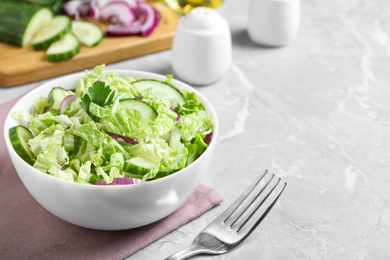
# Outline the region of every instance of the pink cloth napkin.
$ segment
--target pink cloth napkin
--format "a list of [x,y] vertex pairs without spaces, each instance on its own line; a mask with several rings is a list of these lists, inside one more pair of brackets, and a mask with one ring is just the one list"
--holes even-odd
[[83,228],[66,222],[53,215],[41,206],[29,193],[20,180],[16,172],[6,149],[3,132],[5,118],[12,106],[16,103],[16,99],[0,105],[0,235],[0,259],[111,259],[122,259],[132,254],[156,240],[202,214],[222,202],[222,198],[218,192],[201,184],[186,203],[176,211],[162,220],[143,227],[124,231],[100,231]]

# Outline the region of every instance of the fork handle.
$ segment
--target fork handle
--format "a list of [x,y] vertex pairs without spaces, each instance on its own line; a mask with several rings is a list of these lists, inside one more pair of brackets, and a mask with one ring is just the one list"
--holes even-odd
[[192,256],[199,254],[206,253],[210,253],[208,250],[200,245],[196,244],[194,244],[189,247],[182,250],[164,259],[165,260],[181,260],[186,259]]

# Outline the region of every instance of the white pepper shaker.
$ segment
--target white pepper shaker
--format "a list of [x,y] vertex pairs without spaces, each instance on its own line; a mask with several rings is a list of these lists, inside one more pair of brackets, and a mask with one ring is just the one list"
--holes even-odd
[[172,47],[172,64],[174,75],[180,79],[190,84],[199,85],[205,85],[210,84],[220,79],[227,71],[231,65],[232,53],[232,46],[230,29],[226,20],[216,11],[207,7],[196,7],[180,19],[176,28],[175,34]]
[[286,45],[291,41],[298,32],[299,28],[301,15],[300,6],[300,0],[252,0],[249,13],[248,30],[249,37],[257,44],[268,46],[274,46],[274,47]]

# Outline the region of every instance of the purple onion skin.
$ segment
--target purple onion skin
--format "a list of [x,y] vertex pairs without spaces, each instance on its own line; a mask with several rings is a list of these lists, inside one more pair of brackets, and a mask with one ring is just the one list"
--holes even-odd
[[[150,35],[158,24],[161,18],[161,14],[152,6],[146,2],[139,2],[135,8],[129,6],[129,10],[131,10],[132,14],[136,19],[130,24],[111,24],[108,26],[106,31],[108,35],[113,36],[120,36],[141,35],[145,37]],[[150,26],[145,27],[145,23],[149,22]],[[148,12],[148,10],[152,12]]]
[[106,131],[106,133],[114,139],[118,141],[124,142],[130,144],[134,145],[137,144],[138,144],[138,140],[137,140],[133,138],[128,137],[121,135]]
[[176,110],[175,110],[171,108],[172,112],[173,110],[177,115],[176,120],[175,118],[175,123],[177,123],[179,121],[180,117],[179,111],[178,113]]
[[127,185],[138,184],[142,182],[142,180],[141,179],[131,178],[114,178],[113,182],[109,184],[107,184],[104,180],[100,180],[95,182],[94,185]]
[[77,99],[77,95],[70,95],[66,97],[62,100],[60,107],[60,114],[62,115],[64,112],[67,105],[72,102],[76,100]]

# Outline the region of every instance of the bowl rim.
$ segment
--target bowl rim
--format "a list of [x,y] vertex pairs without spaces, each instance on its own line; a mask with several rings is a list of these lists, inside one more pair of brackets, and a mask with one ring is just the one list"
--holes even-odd
[[[188,91],[195,92],[198,98],[204,105],[207,112],[211,115],[214,120],[212,136],[209,146],[194,162],[182,169],[172,174],[159,179],[142,183],[142,185],[91,185],[80,183],[67,181],[43,172],[35,168],[23,160],[16,152],[11,144],[8,132],[10,128],[19,124],[16,120],[12,118],[12,112],[21,110],[17,109],[23,101],[27,100],[32,95],[38,97],[43,90],[57,86],[57,82],[63,82],[69,80],[77,80],[85,76],[86,71],[80,71],[55,78],[37,86],[23,95],[12,107],[7,114],[3,128],[5,143],[11,160],[12,157],[16,159],[17,163],[21,163],[30,168],[34,173],[39,174],[44,178],[54,178],[51,180],[67,183],[66,185],[74,185],[81,188],[84,187],[87,189],[131,189],[140,188],[144,185],[155,185],[162,184],[194,167],[198,164],[211,152],[209,148],[215,146],[217,141],[219,129],[219,124],[217,115],[215,109],[211,103],[206,97],[193,87],[186,83],[177,79],[173,78],[170,83],[182,92],[183,88]],[[103,74],[115,72],[120,76],[131,76],[136,78],[134,79],[155,79],[165,81],[167,76],[161,74],[150,72],[137,70],[117,69],[104,69]],[[71,89],[71,86],[62,86],[66,89]],[[86,70],[89,72],[92,70]]]

